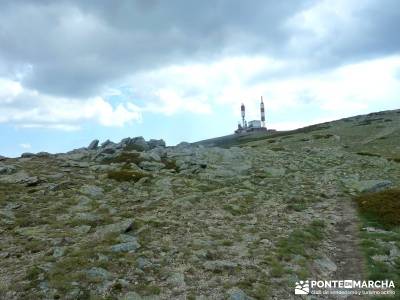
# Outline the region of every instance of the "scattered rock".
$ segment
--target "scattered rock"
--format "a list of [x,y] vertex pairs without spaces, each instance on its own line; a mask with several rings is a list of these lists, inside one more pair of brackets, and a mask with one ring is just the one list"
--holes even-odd
[[112,274],[106,270],[102,268],[96,267],[92,267],[94,268],[89,269],[86,273],[89,278],[93,280],[105,280],[112,279]]
[[152,263],[147,259],[142,257],[139,257],[137,260],[137,265],[139,269],[144,270],[144,269],[152,267]]
[[174,287],[183,288],[186,286],[185,279],[185,277],[183,273],[172,273],[168,278],[167,280],[168,284],[169,284]]
[[215,271],[221,271],[225,270],[232,269],[236,268],[238,266],[237,263],[232,262],[230,261],[220,260],[216,260],[214,261],[208,261],[203,264],[204,268],[208,270]]
[[109,234],[114,233],[124,233],[130,230],[128,229],[133,227],[133,223],[131,219],[127,219],[117,223],[111,224],[106,225],[97,227],[97,231],[96,229],[95,235],[97,238],[101,238]]
[[84,225],[76,227],[75,226],[74,230],[76,233],[81,234],[85,234],[89,232],[91,228],[91,226],[87,225]]
[[386,180],[364,180],[360,181],[354,180],[344,180],[345,184],[349,187],[357,191],[362,193],[365,192],[376,192],[381,191],[393,185],[392,181]]
[[268,167],[265,171],[268,176],[275,177],[281,177],[285,175],[285,169],[281,168],[276,168]]
[[165,166],[163,163],[154,161],[144,161],[139,164],[139,167],[143,169],[143,170],[155,172],[156,171],[158,171],[166,167]]
[[375,255],[371,257],[374,261],[381,262],[388,262],[389,260],[389,256],[385,255]]
[[132,291],[125,294],[125,295],[119,298],[119,300],[143,300],[143,298],[137,293]]
[[140,244],[135,240],[133,241],[127,242],[118,244],[111,246],[111,251],[116,252],[130,252],[134,251],[140,247]]
[[53,249],[53,257],[58,258],[63,256],[65,252],[65,248],[63,247],[57,247]]
[[397,259],[395,258],[400,257],[400,252],[399,248],[394,245],[392,245],[392,247],[390,249],[390,257],[393,259]]
[[100,187],[92,185],[85,185],[80,188],[81,193],[82,193],[86,195],[94,198],[98,198],[102,196],[103,196],[103,192],[104,190]]
[[253,300],[255,299],[251,297],[246,294],[245,292],[238,288],[232,288],[227,292],[230,300]]
[[314,263],[319,271],[324,275],[322,276],[326,276],[337,270],[337,266],[336,265],[332,260],[327,257],[323,257],[325,258],[317,259],[314,262]]
[[5,175],[3,174],[8,175],[14,173],[16,171],[16,167],[12,165],[2,165],[4,166],[0,166],[0,175]]
[[32,186],[36,185],[41,182],[37,176],[30,176],[26,171],[22,170],[17,172],[10,175],[4,176],[0,176],[0,182],[7,183],[17,183],[24,184],[28,186]]

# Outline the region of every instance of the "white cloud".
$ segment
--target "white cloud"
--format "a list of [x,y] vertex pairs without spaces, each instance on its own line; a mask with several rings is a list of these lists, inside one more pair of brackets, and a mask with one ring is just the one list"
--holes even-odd
[[[322,112],[324,116],[343,117],[371,111],[379,107],[383,109],[393,109],[398,107],[398,96],[400,92],[400,80],[396,75],[400,67],[400,56],[394,56],[347,65],[335,69],[306,76],[274,77],[275,72],[281,74],[290,73],[290,63],[263,57],[245,57],[241,56],[223,59],[209,64],[192,64],[172,66],[148,72],[142,72],[129,79],[131,92],[127,92],[126,87],[107,89],[104,95],[85,99],[77,99],[45,95],[23,87],[19,82],[0,78],[0,123],[8,122],[20,127],[42,127],[65,130],[78,130],[84,122],[96,122],[103,126],[123,126],[132,122],[140,122],[142,113],[149,112],[164,114],[170,116],[178,113],[209,114],[217,107],[225,107],[228,114],[234,114],[239,117],[239,104],[244,101],[248,119],[259,119],[259,99],[262,94],[266,105],[267,115],[273,114],[277,116],[291,110],[303,110],[305,125],[309,124],[310,119],[304,111],[305,105],[310,105],[315,112]],[[279,130],[304,125],[296,121],[282,120],[275,124]],[[119,99],[123,102],[113,106],[104,97]],[[140,106],[133,104],[137,99],[143,100]]]
[[19,146],[24,149],[30,149],[31,147],[32,146],[28,143],[21,143]]
[[381,109],[392,109],[398,107],[398,96],[400,92],[400,82],[395,73],[400,67],[400,56],[393,56],[384,58],[346,65],[338,68],[305,76],[300,75],[288,77],[279,76],[273,77],[275,71],[281,74],[290,73],[291,68],[290,64],[265,57],[242,57],[225,59],[209,64],[201,64],[174,66],[146,73],[141,73],[134,77],[136,97],[147,100],[144,110],[171,115],[178,112],[205,113],[212,111],[217,105],[226,107],[228,113],[240,114],[238,108],[241,102],[245,102],[248,119],[259,118],[259,101],[262,94],[266,105],[267,113],[280,114],[289,110],[304,109],[305,105],[309,105],[316,111],[333,116],[342,117],[365,112],[381,107]]
[[0,123],[12,123],[18,127],[31,128],[49,128],[69,131],[78,130],[83,122],[88,121],[93,121],[105,126],[115,126],[120,127],[124,125],[141,119],[141,113],[140,108],[131,103],[121,103],[114,107],[103,98],[99,96],[87,99],[76,99],[52,96],[41,94],[34,90],[26,89],[18,82],[6,79],[0,79]]

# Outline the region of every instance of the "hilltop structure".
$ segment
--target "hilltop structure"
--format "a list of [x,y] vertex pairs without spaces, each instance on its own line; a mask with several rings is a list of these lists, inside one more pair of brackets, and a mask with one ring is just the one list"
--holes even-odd
[[267,129],[265,126],[265,110],[263,101],[263,97],[261,96],[260,110],[261,116],[261,120],[254,120],[247,122],[245,118],[245,106],[242,102],[241,109],[242,124],[239,121],[237,130],[235,130],[235,133],[238,134],[247,132],[260,131],[267,131]]

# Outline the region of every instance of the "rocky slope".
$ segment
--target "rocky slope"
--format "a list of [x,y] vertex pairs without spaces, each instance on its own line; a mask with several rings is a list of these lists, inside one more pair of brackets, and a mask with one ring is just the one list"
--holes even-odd
[[[357,236],[358,222],[352,199],[358,193],[400,186],[400,111],[388,111],[313,126],[291,132],[279,133],[223,148],[182,143],[175,147],[166,147],[162,140],[146,142],[141,138],[126,139],[117,144],[108,141],[99,146],[96,140],[87,147],[63,154],[27,153],[16,159],[0,158],[0,298],[11,299],[287,299],[293,298],[294,282],[308,278],[330,279],[347,274],[353,269],[354,276],[364,277],[365,270]],[[400,246],[398,242],[385,245],[394,249],[390,260],[398,259]]]

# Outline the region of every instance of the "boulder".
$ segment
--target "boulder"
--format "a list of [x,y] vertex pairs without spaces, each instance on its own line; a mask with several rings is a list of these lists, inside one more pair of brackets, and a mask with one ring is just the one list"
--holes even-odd
[[183,148],[189,148],[193,146],[189,143],[187,142],[182,141],[184,142],[181,142],[174,147]]
[[324,258],[316,259],[314,262],[314,263],[323,276],[327,276],[337,270],[337,266],[336,265],[332,260],[327,257],[322,257]]
[[245,292],[240,289],[235,287],[236,288],[232,288],[227,292],[229,296],[228,300],[250,300],[254,299],[246,294]]
[[96,267],[94,267],[86,271],[87,276],[91,279],[96,280],[100,279],[101,280],[105,280],[110,279],[113,277],[111,273],[106,270],[102,268]]
[[3,175],[8,175],[14,173],[16,171],[16,167],[12,165],[2,165],[4,166],[0,166],[0,174]]
[[268,176],[275,177],[281,177],[285,175],[285,169],[281,168],[277,168],[269,167],[265,169],[265,171]]
[[100,140],[96,139],[92,141],[87,148],[89,150],[94,150],[98,148],[99,141]]
[[184,288],[186,285],[185,278],[184,274],[179,272],[175,272],[170,275],[167,280],[167,283],[173,287],[182,288]]
[[203,264],[204,268],[211,271],[220,271],[232,269],[236,268],[238,265],[235,263],[230,261],[222,260],[217,260],[213,261],[208,261]]
[[116,252],[129,252],[134,251],[140,247],[140,244],[136,241],[130,241],[132,242],[127,242],[118,244],[111,246],[111,251]]
[[150,149],[149,146],[145,140],[142,136],[138,136],[140,137],[135,137],[131,139],[131,141],[129,145],[135,150],[140,151],[146,151]]
[[97,238],[102,238],[108,235],[108,234],[117,233],[122,233],[127,232],[131,230],[133,226],[133,223],[131,219],[126,219],[117,223],[100,226],[98,226],[94,236]]
[[31,176],[26,172],[23,170],[16,172],[10,175],[0,177],[0,182],[5,183],[16,183],[25,184],[28,186],[33,186],[39,183],[40,181],[38,177],[36,176]]
[[83,194],[94,198],[98,198],[102,196],[103,194],[103,189],[100,187],[92,185],[83,185],[80,190]]
[[21,154],[21,158],[30,158],[35,156],[35,154],[34,153],[26,152]]
[[163,163],[154,161],[142,161],[144,162],[140,162],[139,167],[143,169],[143,170],[150,171],[158,171],[166,167],[165,166]]
[[158,147],[166,147],[166,144],[164,140],[162,139],[156,140],[158,139],[150,139],[150,141],[148,143],[149,148],[152,149]]
[[101,144],[101,148],[104,148],[109,147],[114,145],[116,144],[111,141],[107,139],[106,141]]
[[39,152],[35,155],[38,157],[49,157],[52,155],[50,153],[43,151]]
[[344,180],[345,185],[349,188],[357,191],[358,192],[365,193],[369,193],[378,192],[388,188],[394,184],[389,180],[365,180],[357,181],[359,180],[347,179],[349,180]]

